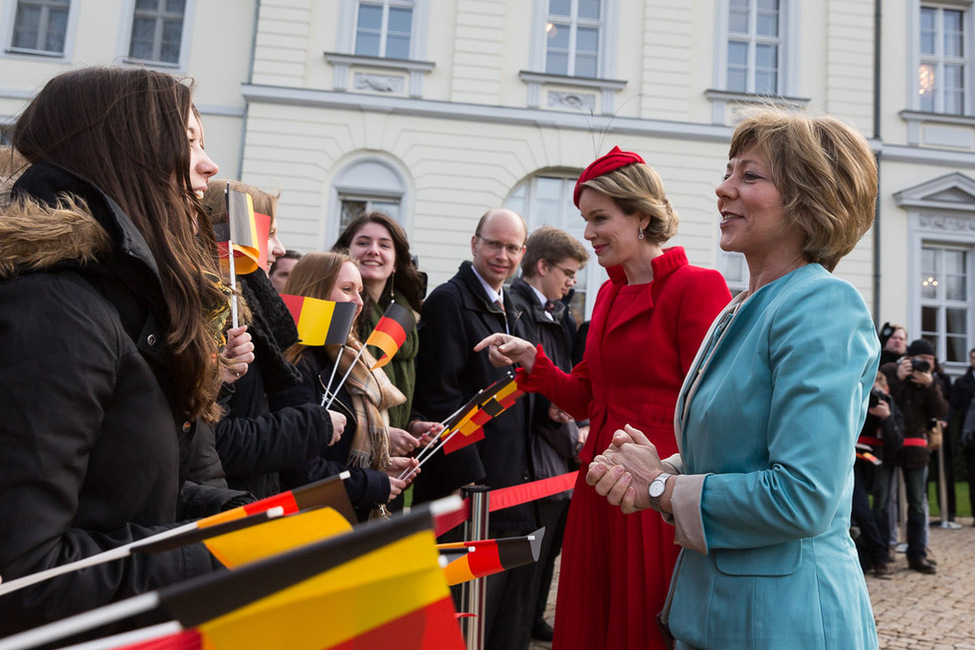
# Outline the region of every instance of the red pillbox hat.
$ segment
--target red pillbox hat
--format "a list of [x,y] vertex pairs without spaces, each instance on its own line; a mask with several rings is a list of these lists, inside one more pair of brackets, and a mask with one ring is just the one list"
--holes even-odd
[[645,162],[639,155],[633,152],[622,151],[617,145],[610,152],[591,163],[580,176],[575,186],[573,200],[577,208],[583,187],[583,183],[608,173],[626,165]]

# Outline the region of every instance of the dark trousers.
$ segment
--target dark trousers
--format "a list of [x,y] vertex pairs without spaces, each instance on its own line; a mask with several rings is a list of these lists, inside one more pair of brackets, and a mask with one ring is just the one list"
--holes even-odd
[[541,527],[546,528],[540,550],[536,573],[535,604],[534,615],[532,621],[533,625],[543,620],[554,573],[554,564],[561,550],[569,504],[569,499],[557,500],[545,499],[537,502]]
[[[948,520],[954,521],[956,514],[956,497],[954,487],[954,462],[955,454],[954,450],[953,431],[946,428],[943,434],[942,451],[944,458],[944,473],[946,484],[947,510],[941,502],[941,494],[938,488],[935,492],[940,512],[946,512]],[[938,450],[933,450],[931,456],[929,477],[938,485],[941,470]]]
[[907,527],[907,541],[908,545],[907,554],[909,560],[921,559],[926,558],[925,544],[926,545],[928,520],[925,507],[927,500],[927,467],[912,469],[902,469],[904,476],[906,497],[908,506]]
[[890,509],[891,491],[892,481],[896,470],[895,466],[885,463],[879,466],[874,467],[873,480],[871,493],[873,497],[873,508],[874,520],[878,529],[880,537],[883,541],[885,548],[884,562],[888,557],[888,548],[891,542]]
[[975,448],[964,447],[964,451],[966,463],[968,487],[970,499],[970,503],[975,507]]
[[879,527],[869,501],[869,493],[871,484],[874,478],[874,466],[862,460],[857,460],[854,466],[854,487],[852,505],[852,517],[854,522],[860,530],[860,542],[866,556],[863,563],[866,570],[879,564],[886,564],[888,557],[887,533]]

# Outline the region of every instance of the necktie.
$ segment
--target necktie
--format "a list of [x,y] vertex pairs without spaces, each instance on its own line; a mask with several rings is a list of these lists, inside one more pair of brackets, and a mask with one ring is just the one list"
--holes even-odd
[[510,332],[506,316],[506,313],[503,302],[500,298],[494,301],[494,304],[500,309],[505,328],[506,333],[510,334]]
[[547,300],[544,306],[544,310],[550,314],[554,311],[555,307],[555,303],[551,300]]

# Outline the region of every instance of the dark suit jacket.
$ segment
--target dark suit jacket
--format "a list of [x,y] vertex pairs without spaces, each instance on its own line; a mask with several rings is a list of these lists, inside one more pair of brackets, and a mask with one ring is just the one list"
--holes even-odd
[[[422,317],[418,329],[420,339],[414,409],[427,420],[443,421],[481,389],[491,384],[513,367],[496,368],[490,363],[487,350],[474,354],[473,346],[492,333],[505,332],[505,316],[511,334],[527,338],[521,315],[513,308],[508,291],[504,292],[505,313],[489,300],[469,261],[463,263],[455,276],[433,291],[424,303]],[[425,466],[415,482],[414,501],[423,502],[446,496],[463,485],[473,482],[483,483],[492,489],[514,486],[532,481],[535,477],[530,454],[531,417],[531,396],[525,395],[503,413],[484,425],[485,439],[448,455],[439,450]],[[534,506],[527,504],[491,513],[491,529],[533,531],[536,521]]]

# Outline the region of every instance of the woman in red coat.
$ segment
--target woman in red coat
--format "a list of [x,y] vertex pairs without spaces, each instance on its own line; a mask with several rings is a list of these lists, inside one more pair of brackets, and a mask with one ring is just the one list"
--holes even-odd
[[[496,362],[520,363],[519,387],[530,392],[540,392],[577,419],[591,420],[590,434],[580,456],[583,467],[611,443],[614,431],[628,424],[646,433],[664,457],[677,451],[673,423],[677,396],[685,375],[713,319],[731,299],[726,283],[718,272],[689,265],[683,247],[661,248],[676,232],[678,218],[666,198],[660,178],[637,154],[616,148],[585,169],[575,187],[574,200],[587,224],[584,234],[610,276],[597,295],[583,360],[570,374],[559,370],[545,355],[543,350],[515,337],[497,333],[481,342],[476,350],[487,346]],[[581,472],[571,501],[562,552],[553,649],[665,648],[652,613],[661,611],[679,549],[674,543],[673,529],[651,513],[625,517],[594,492]]]

